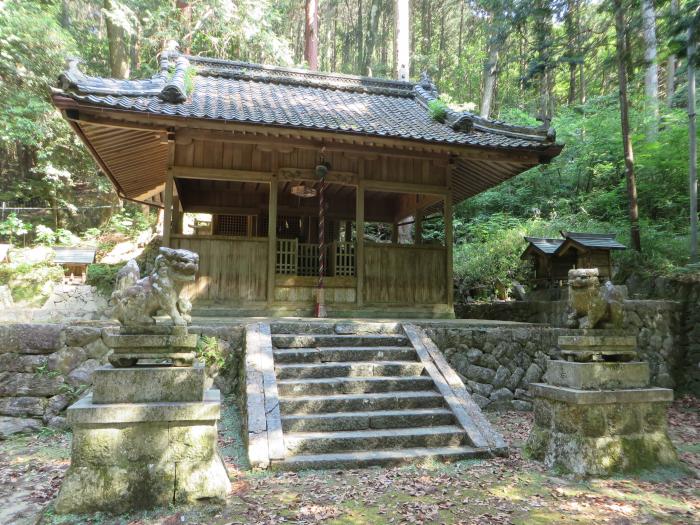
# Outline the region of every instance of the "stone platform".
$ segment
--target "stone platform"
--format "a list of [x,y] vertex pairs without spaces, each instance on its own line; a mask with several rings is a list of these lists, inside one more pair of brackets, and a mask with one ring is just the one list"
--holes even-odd
[[566,348],[568,361],[550,360],[544,379],[548,383],[534,383],[529,386],[534,399],[535,425],[527,441],[526,450],[533,458],[544,461],[547,467],[581,475],[604,475],[678,463],[677,454],[667,434],[666,409],[674,397],[671,389],[649,387],[649,363],[629,361],[636,356],[632,342],[626,338],[586,337],[560,337],[560,347]]
[[114,351],[109,358],[110,363],[116,367],[133,367],[139,360],[169,360],[175,367],[187,367],[193,365],[198,337],[194,334],[188,334],[186,326],[158,325],[148,325],[136,327],[122,327],[118,332],[107,334],[103,337],[104,343]]
[[67,412],[67,419],[73,430],[72,461],[55,504],[57,513],[81,513],[101,510],[114,513],[199,500],[224,500],[231,486],[225,467],[217,451],[217,422],[220,416],[220,392],[214,389],[205,390],[205,377],[203,365],[197,363],[192,368],[141,366],[126,368],[102,367],[95,372],[94,392],[71,406]]

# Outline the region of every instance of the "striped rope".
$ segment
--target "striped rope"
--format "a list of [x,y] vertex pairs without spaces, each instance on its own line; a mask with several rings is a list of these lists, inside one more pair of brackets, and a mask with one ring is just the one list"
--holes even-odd
[[325,179],[325,170],[323,170],[320,180],[319,195],[319,224],[318,231],[319,237],[318,241],[319,247],[319,275],[318,288],[323,290],[324,284],[324,280],[326,260],[325,255],[325,203],[324,199]]

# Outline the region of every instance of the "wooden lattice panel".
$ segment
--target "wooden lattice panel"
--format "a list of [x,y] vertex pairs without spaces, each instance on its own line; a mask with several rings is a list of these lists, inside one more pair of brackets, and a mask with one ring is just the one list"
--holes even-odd
[[355,276],[355,244],[351,242],[334,242],[332,246],[332,251],[333,255],[332,262],[331,275],[336,276]]
[[276,274],[292,275],[296,275],[297,270],[298,250],[298,243],[297,239],[278,239],[277,242],[276,267]]
[[214,235],[245,236],[249,236],[249,230],[248,226],[249,222],[249,217],[245,215],[217,215],[215,220],[214,231]]

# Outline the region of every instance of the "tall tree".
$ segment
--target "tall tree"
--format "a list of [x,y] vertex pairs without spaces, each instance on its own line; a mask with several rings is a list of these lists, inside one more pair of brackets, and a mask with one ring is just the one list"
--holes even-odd
[[112,0],[103,0],[103,11],[105,15],[109,49],[109,60],[111,77],[123,79],[128,78],[130,73],[130,63],[129,42],[127,30],[127,22],[130,11],[126,7],[119,3]]
[[[677,59],[676,54],[672,52],[668,55],[666,70],[666,101],[668,106],[671,107],[675,91],[675,86],[676,64]],[[670,22],[673,23],[678,15],[678,6],[679,8],[678,0],[671,0],[670,7]]]
[[409,0],[395,0],[395,17],[396,29],[395,27],[396,49],[396,79],[408,81],[410,73],[410,66],[409,45],[410,39]]
[[688,28],[688,106],[689,128],[689,169],[690,203],[690,248],[691,262],[698,262],[698,207],[697,158],[697,139],[696,116],[696,81],[695,77],[696,45],[696,41],[697,37],[692,24]]
[[370,8],[369,18],[367,32],[367,39],[364,51],[362,73],[363,74],[371,75],[371,68],[372,60],[377,40],[379,37],[379,22],[382,12],[382,7],[385,3],[380,0],[372,0]]
[[645,75],[644,80],[646,103],[648,107],[650,115],[649,125],[647,131],[647,139],[653,139],[658,131],[658,75],[657,52],[656,23],[656,15],[654,7],[653,0],[641,0],[644,49],[644,55]]
[[310,69],[314,71],[318,69],[318,0],[306,0],[305,17],[305,38],[304,57]]
[[482,7],[489,13],[489,26],[487,46],[487,58],[484,65],[482,83],[483,87],[480,108],[480,116],[484,118],[489,118],[492,110],[498,76],[499,56],[506,41],[508,32],[509,0],[487,0],[482,3]]
[[553,54],[554,49],[553,32],[553,3],[548,0],[537,0],[533,5],[534,36],[536,56],[536,60],[532,68],[532,76],[537,79],[539,87],[540,108],[538,118],[548,127],[552,119],[554,111],[554,69],[556,65]]
[[613,0],[616,34],[616,46],[621,124],[628,198],[631,243],[634,250],[641,251],[641,242],[639,222],[639,214],[637,192],[634,169],[634,156],[630,133],[629,114],[629,107],[627,91],[627,73],[629,58],[627,27],[624,14],[623,0]]

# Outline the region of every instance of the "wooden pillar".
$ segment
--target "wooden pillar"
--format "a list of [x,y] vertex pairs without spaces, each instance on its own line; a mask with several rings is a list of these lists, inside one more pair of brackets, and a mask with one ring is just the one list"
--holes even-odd
[[417,209],[415,213],[414,234],[414,244],[418,245],[422,244],[422,231],[423,209]]
[[347,242],[351,242],[352,240],[352,221],[345,221],[345,230],[344,241]]
[[357,306],[363,306],[363,291],[364,269],[364,184],[362,177],[364,173],[364,163],[360,160],[359,165],[358,184],[356,192],[356,256],[355,260],[356,268],[356,300]]
[[173,197],[172,212],[173,217],[172,220],[172,233],[177,234],[182,234],[182,214],[179,196],[176,193]]
[[399,230],[398,223],[395,221],[392,225],[391,239],[391,243],[393,244],[397,244],[398,243],[399,233],[398,235]]
[[165,188],[164,203],[163,232],[162,245],[166,247],[171,247],[171,241],[172,215],[174,183],[172,172],[168,170]]
[[[446,261],[447,301],[448,307],[453,308],[454,298],[453,267],[453,223],[452,196],[451,191],[444,196],[444,209]],[[451,189],[448,185],[450,191]]]
[[268,214],[268,238],[267,299],[268,304],[274,303],[275,278],[276,274],[276,260],[277,240],[276,235],[277,213],[278,189],[277,174],[274,174],[270,184]]

